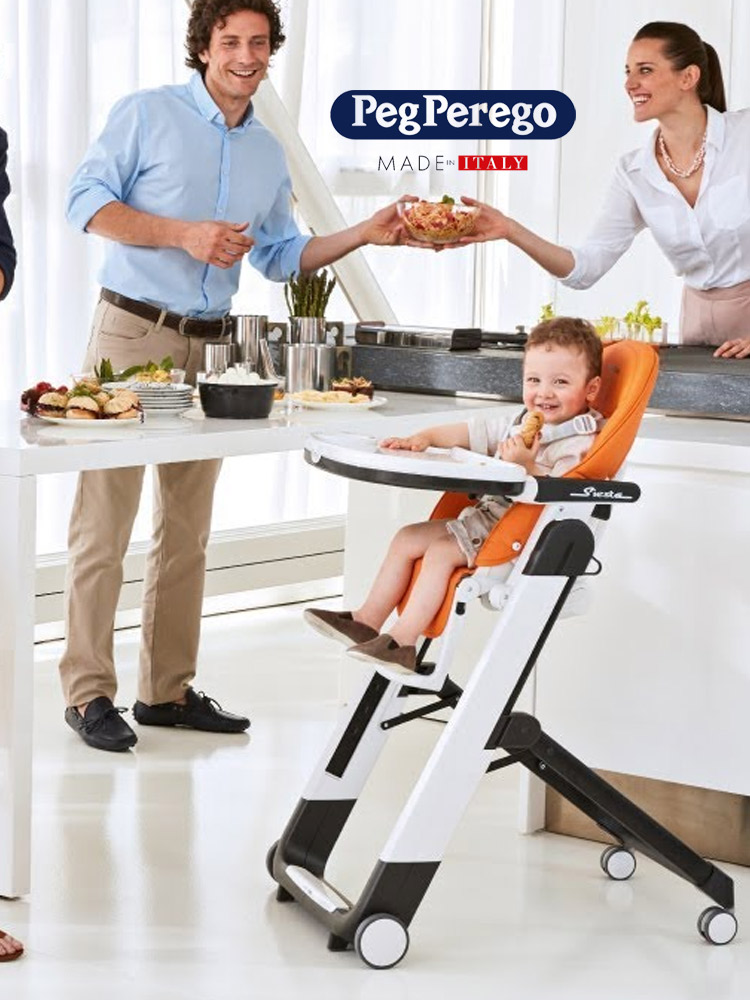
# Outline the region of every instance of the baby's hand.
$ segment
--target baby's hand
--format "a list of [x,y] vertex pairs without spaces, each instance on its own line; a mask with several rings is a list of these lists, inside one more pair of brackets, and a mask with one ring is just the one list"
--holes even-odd
[[520,434],[506,439],[500,443],[497,455],[502,459],[522,466],[530,475],[533,470],[540,445],[540,436],[537,435],[531,447],[527,449]]
[[422,434],[417,433],[408,437],[402,438],[393,437],[387,438],[380,442],[380,448],[390,450],[403,450],[420,452],[426,450],[430,445],[429,438]]

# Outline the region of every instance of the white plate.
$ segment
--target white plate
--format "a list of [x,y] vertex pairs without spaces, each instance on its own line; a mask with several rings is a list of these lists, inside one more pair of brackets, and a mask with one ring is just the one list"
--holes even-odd
[[311,401],[299,399],[292,395],[291,398],[294,405],[313,410],[346,411],[355,412],[361,410],[367,410],[385,405],[388,401],[386,397],[375,395],[372,399],[365,403],[350,403],[346,402],[342,403],[335,402]]
[[147,395],[162,396],[166,394],[172,394],[177,395],[190,394],[193,388],[190,384],[167,383],[146,383],[124,382],[109,382],[103,384],[102,388],[110,392],[125,389]]
[[131,418],[119,420],[115,419],[97,419],[93,420],[59,417],[54,417],[36,414],[36,418],[44,422],[69,427],[87,427],[90,429],[93,427],[125,427],[134,425],[138,425],[142,423],[141,417]]
[[164,416],[177,416],[189,413],[193,408],[192,402],[189,406],[183,407],[166,407],[154,408],[144,407],[144,412],[146,416],[147,420]]

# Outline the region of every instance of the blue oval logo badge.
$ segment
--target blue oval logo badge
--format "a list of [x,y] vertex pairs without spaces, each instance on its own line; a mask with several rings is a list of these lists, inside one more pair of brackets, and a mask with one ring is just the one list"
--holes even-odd
[[350,90],[338,96],[331,107],[331,121],[337,132],[348,139],[366,139],[557,139],[567,134],[575,123],[576,113],[572,101],[562,92],[551,90],[497,91],[482,90],[470,91],[421,92],[401,90],[389,91]]

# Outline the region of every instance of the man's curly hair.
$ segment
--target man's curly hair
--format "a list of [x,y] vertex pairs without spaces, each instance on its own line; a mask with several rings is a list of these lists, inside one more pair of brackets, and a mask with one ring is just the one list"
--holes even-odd
[[185,47],[187,51],[186,66],[204,73],[206,68],[199,58],[200,54],[209,48],[212,31],[215,26],[223,27],[228,17],[235,13],[246,10],[265,15],[268,19],[270,30],[270,51],[273,56],[285,41],[279,5],[272,0],[193,0],[189,17]]

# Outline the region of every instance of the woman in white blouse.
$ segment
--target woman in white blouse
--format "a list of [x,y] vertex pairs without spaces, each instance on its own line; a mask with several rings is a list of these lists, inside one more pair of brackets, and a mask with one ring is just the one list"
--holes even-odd
[[568,248],[550,243],[492,207],[464,198],[465,202],[481,206],[474,235],[460,240],[464,243],[505,238],[569,287],[585,289],[602,277],[626,251],[639,231],[647,227],[684,282],[680,327],[681,342],[718,345],[716,356],[750,357],[750,109],[727,113],[721,69],[715,50],[686,25],[670,22],[652,22],[639,30],[628,50],[625,86],[637,122],[657,119],[658,127],[646,146],[623,156],[618,163],[600,217],[582,247]]

